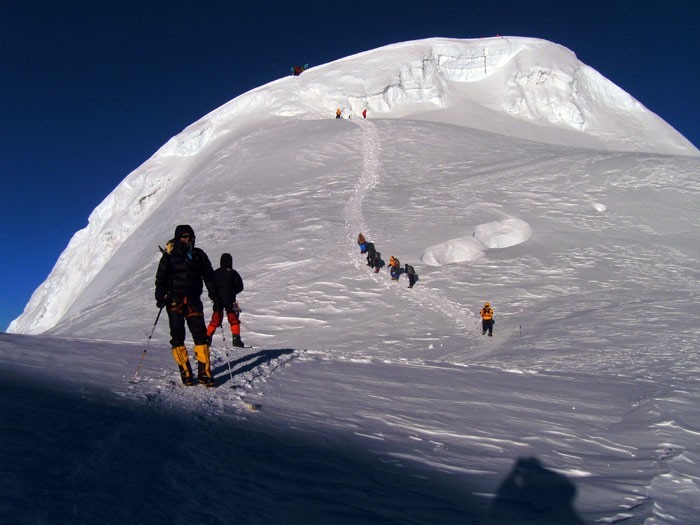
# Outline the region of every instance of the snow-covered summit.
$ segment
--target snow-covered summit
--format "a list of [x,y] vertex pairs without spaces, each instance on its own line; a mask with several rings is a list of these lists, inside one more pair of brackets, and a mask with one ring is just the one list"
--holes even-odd
[[544,40],[519,37],[497,37],[471,40],[436,38],[395,44],[358,54],[307,70],[301,76],[283,78],[239,96],[194,124],[166,144],[159,153],[186,156],[194,154],[209,141],[245,124],[259,123],[267,117],[291,117],[303,119],[323,119],[332,117],[337,107],[343,111],[343,116],[359,118],[362,110],[368,107],[370,118],[416,118],[459,125],[548,143],[608,150],[631,151],[700,156],[700,152],[689,141],[631,96],[590,67],[580,62],[571,50]]
[[[501,37],[474,40],[432,39],[396,44],[359,54],[307,70],[300,76],[283,78],[239,96],[200,119],[165,144],[155,155],[124,179],[90,215],[88,226],[75,234],[45,282],[34,293],[23,314],[9,325],[10,333],[42,333],[56,326],[66,316],[80,315],[116,293],[113,279],[95,280],[107,266],[121,263],[126,273],[119,273],[121,279],[137,278],[153,258],[153,247],[164,241],[163,236],[176,222],[191,222],[205,203],[192,200],[178,202],[178,192],[195,181],[219,184],[224,170],[257,173],[300,161],[294,157],[276,166],[264,166],[274,151],[266,149],[271,134],[284,127],[290,135],[299,132],[289,125],[331,120],[339,107],[347,118],[358,119],[366,107],[369,119],[410,119],[498,133],[505,136],[549,144],[605,150],[698,156],[700,152],[665,122],[591,68],[579,62],[571,51],[546,41],[527,38]],[[331,152],[319,152],[317,147],[310,164],[332,166]],[[208,210],[216,217],[225,217],[228,209],[220,202]],[[177,216],[153,214],[160,208],[179,206]],[[236,149],[235,168],[221,155],[232,148]],[[219,165],[209,165],[212,158],[219,158]],[[267,185],[276,185],[273,173]]]

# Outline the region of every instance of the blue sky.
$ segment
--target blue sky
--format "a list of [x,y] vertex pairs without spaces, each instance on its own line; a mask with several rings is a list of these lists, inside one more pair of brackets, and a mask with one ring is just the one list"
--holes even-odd
[[319,64],[392,43],[430,37],[479,38],[498,34],[544,38],[570,48],[582,60],[632,95],[700,147],[700,106],[695,93],[700,82],[697,59],[700,43],[691,1],[639,2],[620,0],[579,2],[534,0],[474,2],[461,1],[297,2],[281,5],[203,0],[199,2],[159,1],[63,2],[4,0],[0,9],[0,167],[3,183],[0,201],[4,222],[0,240],[5,249],[0,315],[0,330],[21,313],[34,290],[46,277],[74,233],[86,225],[89,214],[119,182],[180,130],[239,94],[286,75],[293,63]]

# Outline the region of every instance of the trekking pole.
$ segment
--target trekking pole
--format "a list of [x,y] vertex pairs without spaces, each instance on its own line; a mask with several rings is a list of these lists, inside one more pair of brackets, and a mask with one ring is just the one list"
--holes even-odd
[[151,331],[141,356],[140,362],[132,380],[129,382],[136,383],[138,378],[139,373],[145,356],[151,340],[156,328],[159,319],[161,314],[164,307],[161,307],[158,312],[157,316],[154,322],[153,327]]
[[[231,381],[233,382],[233,378],[228,349],[225,336],[225,331],[223,325],[223,321],[221,324],[221,328],[222,338],[224,345],[228,367]],[[231,388],[234,388],[234,385],[232,385]]]

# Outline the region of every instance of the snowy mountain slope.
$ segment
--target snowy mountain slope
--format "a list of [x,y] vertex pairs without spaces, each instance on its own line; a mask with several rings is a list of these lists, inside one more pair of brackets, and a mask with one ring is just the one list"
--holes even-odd
[[[443,121],[445,110],[432,110],[427,88],[409,89],[414,116],[344,120],[265,115],[295,102],[266,93],[312,81],[330,64],[250,93],[262,105],[244,106],[245,95],[195,124],[122,183],[95,214],[110,233],[66,250],[78,262],[86,253],[101,258],[53,291],[64,312],[49,310],[56,322],[43,337],[7,335],[0,338],[4,454],[8,459],[1,510],[25,523],[71,519],[76,522],[120,523],[147,519],[185,524],[195,512],[220,523],[617,523],[653,525],[693,523],[700,507],[697,434],[698,304],[700,159],[666,152],[593,150],[518,137],[522,129],[503,135]],[[184,222],[194,225],[198,243],[216,263],[221,252],[230,251],[247,285],[241,300],[244,341],[257,347],[230,352],[217,333],[212,347],[218,389],[181,388],[169,350],[167,324],[161,319],[144,360],[140,383],[130,384],[156,316],[153,289],[158,247]],[[384,255],[415,265],[421,279],[414,289],[368,269],[354,242],[362,230]],[[476,313],[486,299],[495,306],[495,337],[482,337]],[[529,128],[534,136],[552,125],[541,120]],[[59,485],[46,470],[68,472]],[[30,311],[18,323],[41,320]],[[670,133],[656,129],[660,144]],[[498,125],[516,121],[506,114]]]
[[[487,298],[517,306],[516,312],[535,316],[519,321],[529,329],[542,323],[550,313],[538,303],[550,294],[536,292],[558,282],[563,296],[581,293],[575,278],[593,277],[600,267],[615,283],[585,284],[612,305],[617,289],[648,278],[650,303],[654,303],[657,277],[691,268],[696,257],[694,201],[696,159],[592,152],[524,142],[466,129],[414,121],[369,121],[356,123],[335,120],[288,124],[259,134],[270,150],[257,149],[258,163],[238,163],[238,159],[252,156],[240,142],[218,151],[200,165],[200,172],[213,175],[188,181],[144,223],[140,234],[132,237],[114,255],[86,292],[80,295],[54,334],[138,341],[144,333],[133,330],[133,320],[150,317],[154,271],[159,256],[156,247],[172,235],[175,223],[190,222],[198,233],[198,243],[216,263],[221,252],[230,251],[238,268],[247,279],[246,316],[265,338],[284,333],[284,342],[303,347],[311,329],[317,344],[337,346],[336,331],[382,333],[395,323],[406,324],[402,311],[420,310],[419,324],[434,316],[440,332],[461,341],[475,321],[474,302]],[[406,296],[402,287],[384,299],[376,288],[389,286],[383,275],[368,280],[353,241],[358,231],[364,231],[386,257],[393,255],[416,266],[425,284],[415,296]],[[357,327],[357,312],[370,308],[376,311],[369,323]],[[326,312],[325,294],[344,299]],[[496,260],[502,275],[497,280],[488,274]],[[640,231],[647,239],[638,247],[624,238],[638,239]],[[398,298],[401,309],[392,308]]]
[[[23,314],[10,325],[9,332],[41,333],[55,325],[113,256],[148,219],[155,209],[167,202],[186,180],[202,176],[201,165],[213,150],[232,142],[255,150],[251,144],[268,127],[284,126],[302,120],[328,119],[337,107],[343,107],[347,116],[358,115],[364,107],[369,108],[371,118],[417,118],[460,125],[548,143],[618,150],[665,153],[696,156],[700,153],[678,133],[613,84],[577,60],[568,49],[537,39],[501,37],[476,40],[433,39],[392,45],[310,69],[301,76],[281,79],[238,97],[192,125],[161,148],[150,160],[127,177],[91,214],[87,228],[76,233],[46,282],[35,292]],[[257,163],[263,160],[258,154],[245,159],[238,151],[238,162]]]

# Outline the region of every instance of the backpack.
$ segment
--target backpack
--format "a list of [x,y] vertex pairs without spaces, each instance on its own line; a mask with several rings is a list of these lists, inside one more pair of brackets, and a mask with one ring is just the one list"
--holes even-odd
[[165,248],[164,248],[159,245],[158,247],[162,255],[169,255],[171,254],[175,246],[173,238],[166,243]]
[[235,295],[239,294],[240,293],[244,290],[244,287],[242,279],[240,275],[237,271],[233,270],[234,274],[233,273],[232,284],[232,290]]

